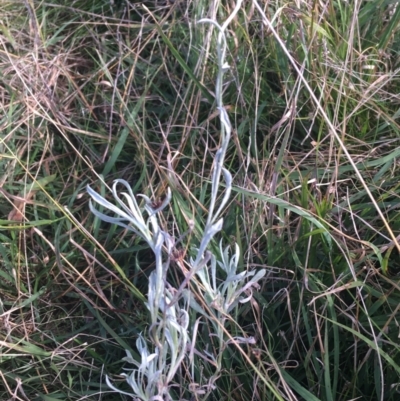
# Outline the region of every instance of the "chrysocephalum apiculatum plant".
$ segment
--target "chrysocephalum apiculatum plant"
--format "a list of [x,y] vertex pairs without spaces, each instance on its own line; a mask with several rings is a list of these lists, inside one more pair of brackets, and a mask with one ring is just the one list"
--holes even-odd
[[[190,269],[181,287],[173,290],[171,285],[167,281],[167,274],[173,254],[176,239],[161,228],[157,215],[171,202],[171,193],[169,189],[165,200],[157,209],[146,195],[137,195],[144,199],[144,207],[140,207],[128,183],[121,179],[115,180],[112,190],[117,205],[112,204],[88,186],[87,190],[93,201],[117,216],[113,217],[98,211],[90,202],[91,212],[103,221],[119,225],[139,236],[148,244],[155,256],[155,269],[150,275],[149,280],[147,305],[150,315],[148,338],[141,335],[137,338],[136,345],[142,360],[136,361],[128,350],[123,360],[135,366],[129,373],[123,373],[133,393],[122,391],[115,387],[107,376],[105,381],[115,391],[144,401],[157,400],[173,400],[171,385],[182,362],[186,359],[189,365],[193,362],[193,351],[196,346],[196,324],[189,321],[188,309],[201,314],[208,319],[218,343],[217,355],[204,351],[205,359],[213,360],[214,372],[205,386],[200,386],[194,391],[206,398],[215,387],[215,382],[222,368],[222,352],[232,337],[228,338],[224,329],[224,324],[236,306],[251,299],[251,287],[256,287],[259,280],[265,275],[265,270],[238,272],[239,247],[235,244],[235,250],[231,256],[228,247],[224,249],[221,242],[219,255],[214,255],[209,249],[210,243],[222,229],[223,220],[220,216],[230,197],[232,182],[231,174],[224,167],[224,159],[231,136],[232,127],[227,113],[223,105],[222,92],[223,79],[230,66],[225,62],[226,50],[225,30],[240,8],[241,2],[239,0],[234,11],[222,26],[212,20],[202,19],[198,23],[212,23],[218,30],[217,47],[218,75],[216,81],[216,101],[221,123],[221,145],[215,155],[212,173],[211,195],[207,220],[200,243],[193,251],[194,256],[186,264]],[[190,290],[189,281],[195,279],[202,284],[197,287],[205,307],[201,307]],[[225,182],[225,189],[219,207],[216,201],[222,176]],[[253,342],[252,338],[233,337],[236,343]],[[224,271],[224,279],[218,276],[217,265]],[[124,186],[127,192],[118,192],[118,185]]]

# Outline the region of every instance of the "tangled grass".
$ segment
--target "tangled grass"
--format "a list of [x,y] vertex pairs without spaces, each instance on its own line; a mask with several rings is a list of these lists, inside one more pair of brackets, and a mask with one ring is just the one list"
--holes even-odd
[[[6,400],[117,400],[133,398],[113,389],[141,398],[252,400],[397,400],[400,380],[399,333],[398,203],[399,7],[391,1],[243,1],[235,13],[236,2],[135,2],[102,0],[33,2],[28,0],[13,0],[0,3],[0,86],[1,90],[0,179],[0,277],[1,348],[0,355],[0,398]],[[226,48],[214,22],[225,23]],[[128,193],[119,198],[122,184]]]

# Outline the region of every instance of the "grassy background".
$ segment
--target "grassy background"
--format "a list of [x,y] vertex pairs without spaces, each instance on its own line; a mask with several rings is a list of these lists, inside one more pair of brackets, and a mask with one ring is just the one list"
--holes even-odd
[[[123,388],[123,349],[134,351],[137,334],[147,329],[147,313],[144,303],[153,255],[136,238],[117,227],[101,223],[88,212],[87,184],[106,195],[113,180],[120,177],[133,184],[134,192],[162,200],[169,185],[174,198],[163,223],[178,237],[193,219],[196,229],[185,245],[196,244],[196,231],[205,225],[212,161],[219,142],[218,115],[212,100],[215,81],[215,33],[209,25],[195,23],[205,16],[223,22],[233,9],[235,2],[173,1],[134,2],[113,0],[39,1],[3,0],[0,5],[0,319],[0,400],[121,400],[103,382],[107,373]],[[246,348],[247,360],[232,346],[226,349],[225,366],[213,395],[215,400],[398,400],[400,388],[399,305],[399,251],[390,241],[400,233],[399,204],[399,127],[400,8],[393,1],[270,1],[258,3],[246,0],[230,26],[228,41],[230,70],[223,97],[235,129],[226,164],[235,179],[232,199],[224,214],[224,242],[240,244],[243,266],[269,269],[254,302],[239,307],[228,330],[234,335],[244,332],[256,337],[257,345]],[[197,359],[194,375],[186,365],[177,379],[176,399],[197,399],[188,390],[188,383],[205,384],[209,368]],[[197,347],[213,347],[212,340],[200,332]],[[173,268],[169,280],[178,285],[183,276]]]

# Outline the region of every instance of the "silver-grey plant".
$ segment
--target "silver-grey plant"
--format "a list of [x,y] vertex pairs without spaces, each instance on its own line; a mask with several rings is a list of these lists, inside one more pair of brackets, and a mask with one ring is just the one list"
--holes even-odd
[[[155,255],[155,268],[149,278],[147,306],[150,316],[147,342],[142,334],[138,338],[135,344],[142,360],[136,361],[128,350],[123,360],[135,366],[129,373],[123,373],[133,393],[126,392],[115,387],[107,376],[106,381],[110,388],[118,392],[145,401],[162,400],[172,400],[171,387],[178,370],[185,359],[189,364],[193,363],[193,355],[196,345],[197,323],[190,324],[189,311],[200,314],[210,322],[219,343],[219,350],[216,356],[207,351],[197,353],[212,361],[215,370],[213,376],[209,378],[205,389],[199,385],[195,391],[205,399],[209,395],[220,372],[223,351],[228,344],[232,342],[232,337],[226,335],[224,324],[238,304],[248,302],[252,297],[252,288],[257,288],[259,280],[265,275],[265,270],[253,271],[238,271],[240,252],[237,244],[232,256],[229,247],[224,248],[221,241],[219,253],[215,256],[210,250],[210,243],[223,228],[223,220],[220,216],[230,197],[232,185],[232,176],[224,166],[225,155],[231,136],[232,127],[222,100],[222,87],[224,75],[229,69],[229,65],[225,62],[226,48],[225,30],[240,7],[242,1],[238,1],[234,11],[222,26],[211,20],[203,19],[198,23],[212,23],[218,30],[217,48],[218,74],[216,84],[216,100],[221,122],[221,145],[215,155],[212,176],[211,198],[207,220],[202,237],[197,248],[192,248],[192,255],[185,265],[190,267],[185,284],[175,290],[166,280],[176,239],[164,230],[159,223],[158,215],[171,202],[171,192],[168,188],[167,197],[159,207],[154,208],[150,199],[144,195],[137,195],[144,200],[144,205],[140,207],[128,183],[121,179],[115,181],[112,188],[115,204],[108,201],[89,186],[87,190],[93,201],[104,209],[112,212],[114,216],[100,212],[90,203],[90,209],[94,215],[103,221],[121,226],[143,239],[148,245]],[[189,280],[193,282],[202,298],[202,308],[188,285]],[[217,196],[220,189],[221,176],[226,183],[222,199],[217,206]],[[234,343],[254,343],[254,338],[233,337]],[[125,187],[126,191],[119,194],[118,185]],[[222,269],[224,277],[219,274]]]

